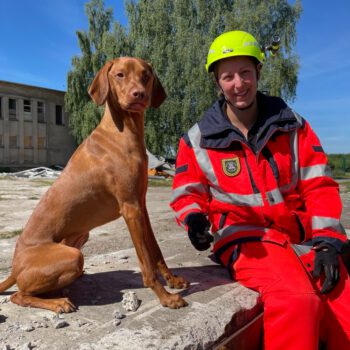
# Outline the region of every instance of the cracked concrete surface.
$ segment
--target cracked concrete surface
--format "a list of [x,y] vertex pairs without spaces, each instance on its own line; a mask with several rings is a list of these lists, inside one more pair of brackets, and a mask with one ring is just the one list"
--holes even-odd
[[[191,283],[190,287],[180,292],[189,304],[187,308],[172,310],[162,307],[151,290],[143,287],[136,256],[126,225],[122,219],[107,224],[92,231],[88,242],[83,248],[85,259],[85,274],[73,284],[64,289],[60,293],[68,296],[79,308],[77,312],[58,316],[50,311],[20,307],[8,301],[9,297],[14,288],[0,296],[0,349],[87,349],[119,349],[123,350],[152,349],[213,349],[220,339],[254,318],[262,310],[257,302],[257,294],[231,281],[226,270],[213,262],[210,258],[210,252],[196,252],[188,240],[185,233],[174,221],[173,214],[169,208],[170,187],[150,187],[147,196],[147,204],[152,226],[166,261],[175,274],[185,276]],[[22,229],[37,202],[48,187],[46,182],[34,180],[0,178],[0,237]],[[6,277],[9,271],[16,237],[0,239],[0,280]],[[123,294],[134,291],[141,303],[136,311],[126,311],[122,306]],[[345,214],[349,210],[350,193],[343,191],[342,195],[344,203],[344,221],[346,229],[350,228],[349,221]]]

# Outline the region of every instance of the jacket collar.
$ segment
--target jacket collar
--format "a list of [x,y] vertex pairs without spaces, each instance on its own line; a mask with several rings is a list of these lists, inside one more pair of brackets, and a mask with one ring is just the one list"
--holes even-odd
[[[266,96],[258,91],[257,96],[259,111],[258,119],[248,134],[249,141],[249,135],[255,135],[254,140],[254,149],[260,148],[259,146],[265,144],[271,136],[277,130],[284,132],[295,130],[303,125],[303,120],[294,113],[281,98]],[[235,141],[248,144],[250,143],[243,135],[229,120],[224,111],[225,102],[224,99],[218,99],[204,114],[202,120],[198,122],[201,133],[201,147],[206,148],[228,148]]]

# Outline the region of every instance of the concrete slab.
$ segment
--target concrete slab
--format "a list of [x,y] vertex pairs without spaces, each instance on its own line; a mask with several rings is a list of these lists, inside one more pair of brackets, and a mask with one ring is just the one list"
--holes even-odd
[[[149,213],[155,234],[168,264],[174,273],[183,276],[191,282],[190,288],[180,292],[189,304],[186,308],[175,310],[162,307],[156,297],[150,289],[144,288],[134,249],[125,224],[121,219],[92,231],[90,239],[83,249],[85,257],[85,275],[60,293],[68,297],[79,307],[78,312],[62,315],[58,318],[54,313],[45,310],[20,307],[9,302],[10,291],[0,297],[0,349],[61,349],[119,349],[123,350],[166,349],[212,349],[226,337],[243,326],[260,313],[262,307],[256,302],[257,294],[231,281],[227,271],[209,258],[210,252],[197,252],[190,244],[184,231],[176,225],[172,213],[167,204],[170,197],[170,188],[149,188],[147,200]],[[6,228],[21,229],[37,201],[44,191],[40,186],[27,180],[16,180],[12,182],[0,180],[0,192],[4,199],[0,202],[5,214],[0,217],[0,236],[6,233]],[[16,238],[0,240],[0,281],[8,274]],[[122,297],[129,291],[135,292],[142,305],[134,312],[124,310],[122,306]],[[116,312],[125,316],[121,319],[116,319]],[[22,216],[20,221],[13,220],[15,216]],[[14,190],[15,186],[19,188],[19,194]]]
[[[168,264],[175,274],[182,275],[191,282],[190,288],[180,291],[189,304],[185,309],[173,310],[161,307],[156,297],[151,290],[143,287],[136,256],[125,223],[121,220],[107,224],[93,231],[89,240],[83,250],[85,257],[85,275],[63,291],[79,308],[77,312],[58,317],[50,311],[20,307],[8,302],[9,294],[0,296],[0,349],[70,350],[75,349],[87,350],[104,349],[136,350],[153,349],[171,350],[182,349],[211,349],[215,350],[232,349],[256,350],[261,330],[261,306],[257,301],[257,294],[231,281],[226,270],[213,262],[210,258],[210,252],[196,252],[190,244],[184,231],[175,224],[172,213],[168,206],[170,195],[170,188],[149,188],[147,199],[149,214],[155,234]],[[0,237],[6,234],[7,227],[16,230],[22,228],[38,199],[47,188],[47,184],[41,186],[29,180],[0,180]],[[11,258],[16,238],[0,239],[0,281],[8,274],[11,263]],[[242,347],[236,347],[240,340],[230,341],[229,337],[256,317],[259,322],[255,322],[249,330],[249,336],[255,346],[251,348],[246,344]],[[122,298],[128,291],[133,291],[141,301],[140,307],[134,312],[124,310],[122,306]],[[342,194],[345,204],[345,208],[349,208],[350,198],[347,192]],[[350,228],[348,216],[344,211],[345,227]],[[116,313],[125,315],[120,319],[116,318]],[[244,342],[248,336],[242,332]]]

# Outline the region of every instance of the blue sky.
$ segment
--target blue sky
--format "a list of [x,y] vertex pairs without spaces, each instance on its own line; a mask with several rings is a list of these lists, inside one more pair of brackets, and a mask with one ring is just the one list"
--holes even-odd
[[[297,27],[298,37],[296,50],[300,58],[299,80],[296,100],[290,105],[309,121],[319,137],[327,153],[350,153],[350,0],[303,0],[303,13]],[[84,13],[84,5],[88,0],[0,0],[0,30],[1,34],[0,55],[0,80],[4,80],[60,90],[66,90],[66,75],[71,66],[71,57],[80,53],[77,43],[76,30],[87,29],[87,19]],[[123,0],[105,0],[106,7],[112,7],[114,11],[114,18],[125,25],[126,19],[123,7]]]

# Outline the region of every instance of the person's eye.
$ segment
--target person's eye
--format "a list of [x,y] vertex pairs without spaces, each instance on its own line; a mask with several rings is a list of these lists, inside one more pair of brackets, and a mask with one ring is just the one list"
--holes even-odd
[[251,70],[247,69],[245,71],[244,69],[241,73],[241,74],[243,77],[247,77],[251,75],[250,74],[253,72]]
[[232,75],[228,74],[226,76],[225,74],[222,78],[222,80],[227,81],[233,80],[232,79]]

